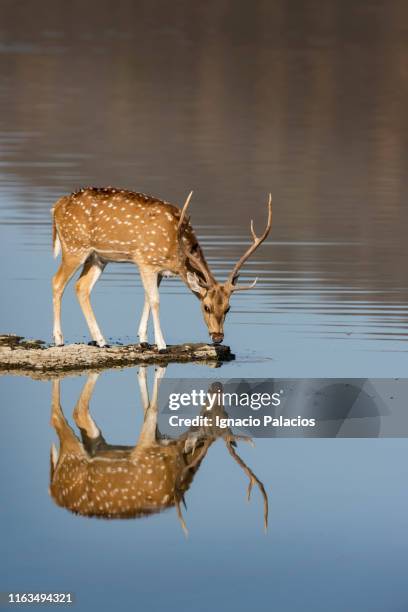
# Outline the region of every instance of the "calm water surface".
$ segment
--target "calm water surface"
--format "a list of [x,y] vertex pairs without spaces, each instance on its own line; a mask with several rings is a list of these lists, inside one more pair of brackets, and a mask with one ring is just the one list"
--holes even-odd
[[[136,189],[179,204],[193,188],[192,220],[216,277],[225,278],[248,244],[250,218],[260,230],[265,222],[267,193],[272,190],[274,206],[272,235],[246,266],[244,278],[260,277],[256,290],[234,296],[225,334],[238,359],[222,366],[222,377],[406,376],[408,316],[407,255],[407,54],[408,10],[405,2],[274,2],[142,3],[136,2],[62,3],[45,1],[24,6],[3,2],[0,29],[0,329],[51,340],[51,277],[58,265],[51,257],[50,207],[58,197],[84,185],[111,185]],[[245,609],[255,604],[278,610],[403,611],[408,604],[404,567],[407,560],[407,443],[403,440],[258,440],[255,449],[242,447],[241,454],[264,483],[270,495],[270,529],[264,536],[260,495],[255,492],[250,506],[245,501],[245,477],[219,442],[211,447],[186,497],[189,540],[185,540],[174,509],[144,519],[106,521],[75,516],[54,504],[48,494],[50,445],[55,436],[50,425],[51,383],[4,376],[0,381],[2,420],[2,589],[71,590],[77,594],[77,609],[197,609]],[[135,340],[143,296],[138,274],[131,266],[108,266],[93,293],[94,308],[104,333],[114,341]],[[142,418],[135,369],[101,375],[90,409],[108,441],[130,445],[137,437]],[[177,279],[162,283],[162,325],[168,343],[207,338],[196,300]],[[70,284],[63,300],[63,328],[68,342],[88,338],[87,329]],[[69,419],[86,378],[72,377],[61,382],[63,408]],[[203,367],[171,365],[168,376],[216,376],[218,372]]]

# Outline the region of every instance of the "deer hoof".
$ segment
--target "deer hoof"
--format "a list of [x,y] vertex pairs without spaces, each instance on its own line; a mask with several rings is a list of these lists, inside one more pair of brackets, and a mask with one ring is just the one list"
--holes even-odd
[[146,349],[150,348],[150,344],[147,342],[140,342],[139,346],[141,347],[139,348]]
[[90,341],[89,343],[88,341],[88,346],[91,346],[99,348],[110,348],[110,345],[106,344],[101,345],[99,344],[95,341]]
[[165,354],[169,352],[167,348],[161,348],[163,349],[159,349],[158,352],[160,354]]

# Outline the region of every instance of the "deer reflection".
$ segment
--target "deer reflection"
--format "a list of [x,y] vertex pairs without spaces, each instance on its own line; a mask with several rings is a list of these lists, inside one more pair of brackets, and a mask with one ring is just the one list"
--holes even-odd
[[[89,411],[89,405],[98,376],[95,372],[90,374],[83,388],[73,413],[74,420],[80,431],[81,439],[77,437],[64,416],[60,402],[60,380],[53,381],[51,423],[59,437],[59,451],[53,444],[51,450],[50,493],[56,504],[77,514],[108,519],[122,519],[144,517],[175,506],[183,530],[187,532],[181,509],[181,503],[185,505],[184,496],[210,447],[218,438],[222,438],[230,454],[249,478],[248,500],[254,483],[258,486],[263,498],[264,508],[264,525],[266,530],[268,517],[268,499],[262,483],[236,452],[236,443],[239,439],[250,441],[247,437],[233,435],[230,430],[217,427],[192,427],[176,439],[168,439],[161,435],[157,427],[159,383],[165,372],[165,368],[158,368],[155,373],[151,399],[148,392],[146,367],[139,369],[138,377],[144,416],[144,420],[138,440],[134,446],[108,445]],[[222,406],[216,405],[208,412],[204,404],[202,411],[209,415],[227,416]],[[209,390],[213,393],[219,389],[221,383],[214,383]]]

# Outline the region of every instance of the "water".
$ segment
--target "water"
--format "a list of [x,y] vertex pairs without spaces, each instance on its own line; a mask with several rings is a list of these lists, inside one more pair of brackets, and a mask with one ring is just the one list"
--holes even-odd
[[[45,1],[19,11],[10,2],[3,7],[0,28],[0,222],[1,330],[49,340],[51,336],[50,279],[58,264],[51,257],[50,207],[59,196],[87,184],[123,186],[181,203],[193,188],[192,220],[216,277],[225,278],[248,244],[251,216],[259,232],[266,220],[267,192],[273,193],[273,226],[270,238],[247,264],[243,280],[260,276],[256,290],[234,296],[226,325],[226,339],[238,358],[222,367],[222,377],[369,377],[406,376],[408,293],[405,262],[408,254],[406,69],[407,7],[402,1],[265,3],[108,3],[65,4]],[[54,505],[47,493],[50,443],[55,437],[49,425],[51,384],[6,376],[0,380],[2,404],[2,483],[3,589],[74,590],[78,609],[128,609],[136,603],[145,610],[222,607],[241,611],[253,603],[282,610],[401,610],[408,600],[402,568],[406,562],[406,442],[402,440],[259,440],[255,449],[243,447],[242,454],[269,491],[271,512],[268,536],[263,534],[259,494],[245,504],[245,478],[218,441],[209,451],[187,495],[189,539],[186,543],[174,510],[145,519],[108,522],[77,517]],[[143,297],[138,275],[130,265],[110,265],[95,288],[92,299],[101,328],[112,341],[134,341]],[[109,441],[129,445],[136,437],[142,419],[134,369],[104,373],[99,380],[91,410]],[[196,300],[177,279],[162,283],[162,326],[168,343],[207,339]],[[89,337],[71,284],[63,299],[63,328],[68,342]],[[70,416],[85,378],[73,377],[61,382],[65,412]],[[219,372],[196,365],[170,365],[167,375],[216,377]]]

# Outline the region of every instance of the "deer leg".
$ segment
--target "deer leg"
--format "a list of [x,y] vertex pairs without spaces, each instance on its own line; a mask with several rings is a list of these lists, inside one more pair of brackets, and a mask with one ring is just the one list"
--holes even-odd
[[144,420],[137,445],[134,450],[136,450],[138,446],[150,446],[157,441],[158,392],[159,388],[159,384],[165,373],[165,367],[160,367],[155,370],[155,375],[151,400],[149,402],[149,396],[147,386],[146,373],[141,369],[138,376],[143,406],[145,411]]
[[155,369],[154,381],[153,385],[152,398],[150,404],[152,407],[153,405],[157,411],[158,396],[160,383],[163,378],[164,378],[166,370],[166,366],[157,366]]
[[61,264],[57,272],[52,279],[53,301],[54,318],[53,329],[53,337],[56,346],[62,346],[64,342],[61,326],[61,299],[66,286],[70,279],[78,268],[83,262],[83,257],[63,256]]
[[73,415],[75,422],[79,429],[83,430],[88,438],[97,438],[102,434],[92,418],[89,411],[89,405],[94,389],[96,383],[100,373],[90,373],[82,390],[79,398],[74,410]]
[[144,268],[140,270],[142,282],[147,296],[152,313],[154,329],[155,341],[158,351],[166,351],[166,344],[161,331],[159,315],[159,287],[161,279],[161,275],[155,271]]
[[97,258],[92,256],[85,262],[83,270],[76,284],[76,291],[78,299],[92,337],[96,344],[100,347],[106,346],[106,342],[100,330],[90,303],[90,294],[94,285],[100,276],[106,264]]
[[[62,411],[60,400],[60,382],[59,379],[52,381],[52,400],[51,423],[57,433],[60,443],[61,452],[70,450],[82,453],[84,452],[81,443],[68,423]],[[52,450],[52,457],[56,458],[56,451],[54,447]]]
[[139,325],[138,331],[139,341],[142,346],[148,344],[148,337],[147,332],[148,326],[148,322],[150,311],[150,307],[149,298],[145,292],[145,299],[142,314]]
[[145,415],[148,409],[149,405],[149,396],[147,384],[147,370],[146,366],[141,366],[138,372],[138,381],[143,410]]
[[[142,346],[146,346],[148,343],[148,333],[147,335],[148,327],[148,323],[150,312],[150,303],[149,298],[147,292],[145,292],[145,299],[142,314],[139,325],[138,332],[139,339]],[[159,287],[163,276],[159,274],[157,277],[157,287]]]

